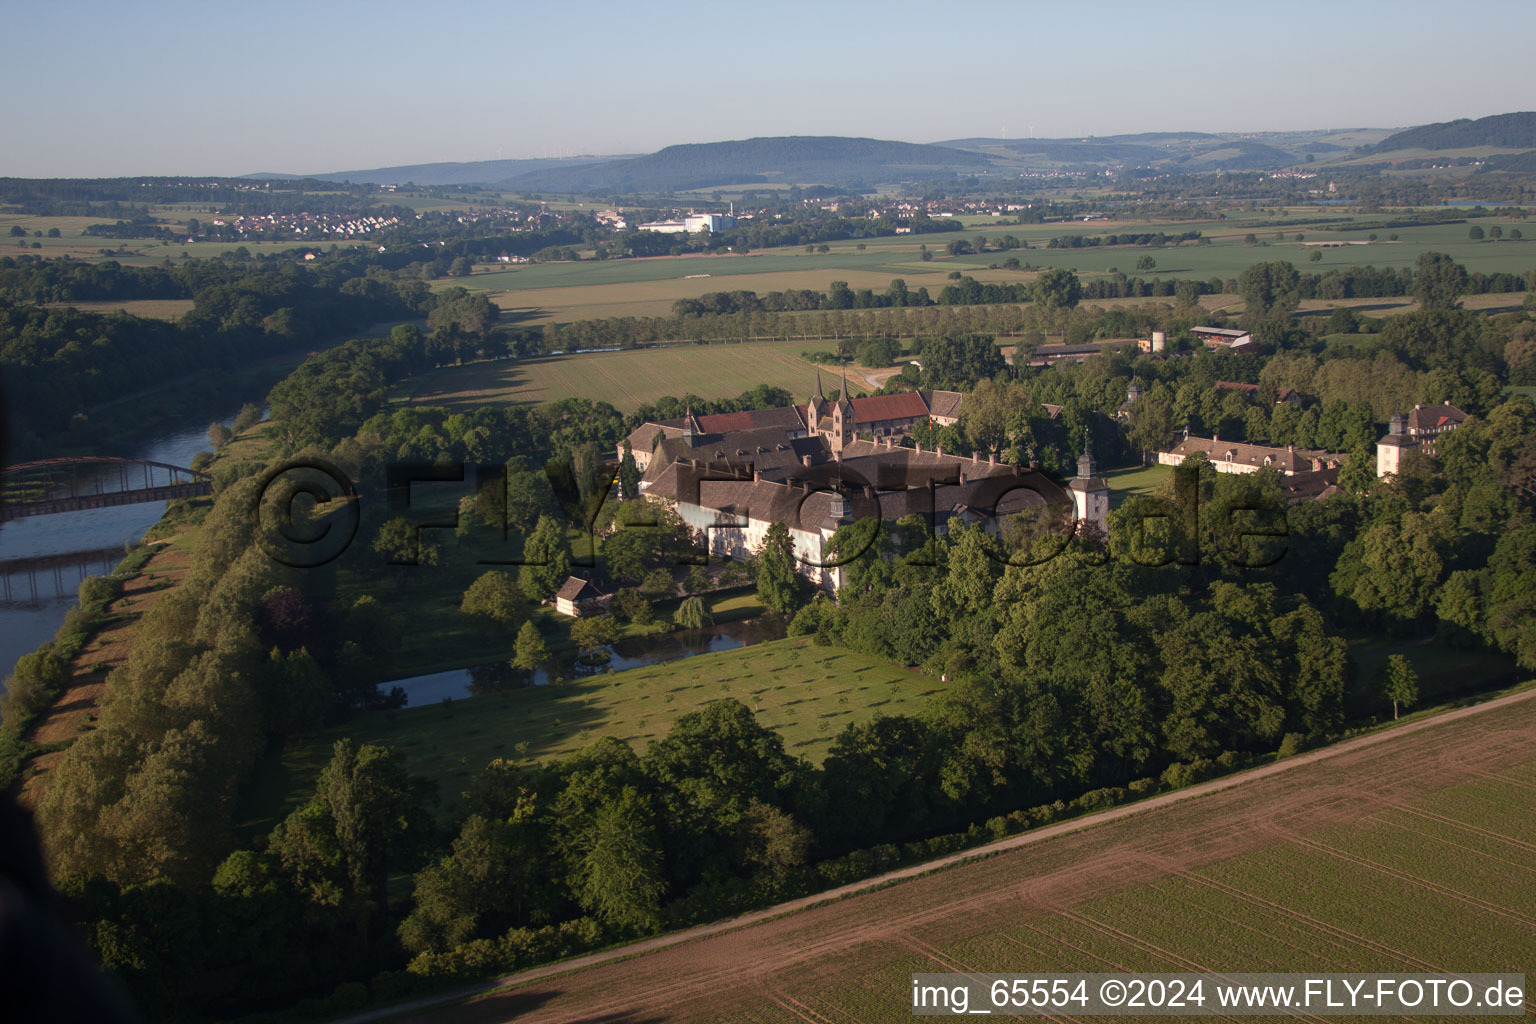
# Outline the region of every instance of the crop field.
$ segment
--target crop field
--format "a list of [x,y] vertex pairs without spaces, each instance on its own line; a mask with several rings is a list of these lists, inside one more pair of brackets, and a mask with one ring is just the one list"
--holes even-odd
[[1529,972],[1536,919],[1536,705],[1528,692],[1501,705],[1406,733],[1388,733],[1341,753],[1300,755],[1290,768],[1085,827],[1056,826],[1018,838],[1006,851],[830,902],[563,974],[552,972],[475,1000],[416,1014],[411,1019],[456,1024],[517,1020],[525,1024],[578,1020],[784,1024],[892,1024],[910,1019],[910,975],[915,972],[1196,971]]
[[[539,404],[573,396],[610,403],[622,412],[630,412],[661,397],[689,393],[708,399],[733,397],[760,384],[786,388],[797,402],[812,394],[818,366],[800,357],[800,352],[832,349],[831,341],[784,341],[681,346],[474,363],[439,369],[410,380],[412,403],[460,407],[491,402]],[[850,367],[849,390],[859,394],[869,389]],[[824,381],[835,378],[839,370],[820,366]]]
[[437,705],[366,713],[287,748],[257,787],[273,791],[256,811],[270,825],[304,798],[305,790],[328,760],[334,741],[343,737],[394,747],[406,755],[410,771],[436,780],[447,805],[492,758],[548,759],[568,755],[603,737],[614,736],[642,750],[647,742],[665,736],[676,718],[719,698],[735,698],[755,710],[759,722],[783,735],[787,751],[820,763],[834,737],[850,722],[869,720],[879,714],[915,713],[942,686],[936,678],[840,648],[815,646],[808,638],[790,638],[560,683],[496,691]]
[[[483,269],[467,278],[440,279],[435,287],[459,285],[486,292],[502,309],[528,311],[533,319],[565,321],[619,315],[664,315],[677,298],[742,288],[760,293],[788,288],[826,288],[831,279],[883,291],[893,277],[903,277],[911,288],[926,286],[935,295],[955,270],[985,281],[1028,281],[1030,272],[993,267],[1011,256],[1037,268],[1070,268],[1086,279],[1117,272],[1160,278],[1233,279],[1252,263],[1285,260],[1310,273],[1355,266],[1411,267],[1423,251],[1445,252],[1472,271],[1523,273],[1536,267],[1536,225],[1531,238],[1472,241],[1467,237],[1470,223],[1510,230],[1525,223],[1512,217],[1480,218],[1473,222],[1390,229],[1370,226],[1392,217],[1390,213],[1353,216],[1363,227],[1351,230],[1348,224],[1308,225],[1305,220],[1351,218],[1344,210],[1293,207],[1282,217],[1279,210],[1234,215],[1224,220],[1153,222],[1134,220],[1017,225],[990,223],[991,218],[967,218],[965,231],[832,242],[827,253],[807,253],[799,246],[748,253],[553,263]],[[1050,238],[1075,234],[1089,236],[1148,231],[1201,231],[1210,244],[1047,249]],[[944,248],[955,239],[997,238],[1007,234],[1022,240],[1032,248],[948,256]],[[1155,268],[1136,270],[1141,257],[1152,257]],[[930,262],[919,258],[924,244],[936,255]]]
[[[761,295],[778,290],[803,289],[826,291],[834,280],[843,280],[853,289],[868,288],[883,294],[894,277],[903,276],[911,290],[926,286],[934,296],[948,282],[945,273],[891,270],[881,271],[822,268],[745,274],[696,276],[645,281],[535,288],[495,292],[489,298],[506,311],[526,311],[532,314],[524,323],[551,320],[562,322],[620,316],[670,316],[674,301],[719,291],[752,290]],[[456,281],[473,287],[476,277]],[[1014,273],[1015,280],[1028,279]]]
[[173,322],[194,307],[191,299],[141,299],[139,300],[55,303],[57,307],[70,307],[84,312],[109,313],[120,311],[135,316],[153,319],[160,319]]

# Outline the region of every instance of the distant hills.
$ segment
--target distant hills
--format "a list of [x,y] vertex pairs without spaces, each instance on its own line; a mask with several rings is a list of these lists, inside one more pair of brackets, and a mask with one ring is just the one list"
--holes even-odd
[[[1023,174],[1120,171],[1185,172],[1276,170],[1303,164],[1325,165],[1334,160],[1377,162],[1361,156],[1414,148],[1435,150],[1486,147],[1536,150],[1536,113],[1527,112],[1425,125],[1400,131],[1365,129],[1250,133],[1160,132],[1066,139],[968,138],[930,144],[834,136],[787,136],[669,146],[652,154],[421,164],[308,175],[319,180],[431,186],[480,185],[527,193],[615,194],[659,194],[734,186],[790,184],[831,186],[854,191],[887,184],[938,181],[968,176],[1013,177]],[[268,174],[258,178],[297,177]]]
[[950,177],[967,170],[985,171],[993,162],[984,154],[941,146],[845,137],[792,136],[755,138],[739,141],[670,146],[650,155],[575,168],[552,168],[523,174],[501,182],[509,188],[573,192],[661,192],[744,184],[805,183],[846,186],[873,185],[885,182]]
[[583,156],[585,157],[513,159],[466,162],[443,162],[301,175],[264,172],[245,176],[253,179],[294,180],[309,179],[319,181],[384,184],[412,184],[430,186],[487,185],[535,171],[561,166],[572,167],[615,159],[609,156]]
[[1514,149],[1536,148],[1536,112],[1515,112],[1474,119],[1463,119],[1420,126],[1396,133],[1383,140],[1374,148],[1377,153],[1406,149],[1448,150],[1487,147]]

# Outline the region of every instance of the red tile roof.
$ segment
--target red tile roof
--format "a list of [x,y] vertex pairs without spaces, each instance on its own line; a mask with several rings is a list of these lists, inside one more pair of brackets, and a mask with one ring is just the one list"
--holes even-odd
[[729,413],[705,415],[695,417],[699,427],[704,433],[724,433],[732,431],[752,429],[755,425],[751,414],[746,412]]
[[929,415],[928,407],[920,395],[915,392],[852,398],[857,424],[888,420],[925,418]]

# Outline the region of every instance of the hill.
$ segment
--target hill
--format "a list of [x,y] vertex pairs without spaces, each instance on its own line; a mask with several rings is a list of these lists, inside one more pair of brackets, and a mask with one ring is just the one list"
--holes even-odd
[[1514,149],[1536,148],[1536,112],[1515,112],[1474,119],[1464,119],[1424,125],[1402,131],[1388,137],[1375,147],[1375,153],[1406,149],[1446,150],[1491,147]]
[[531,191],[584,192],[666,192],[723,185],[789,183],[851,186],[946,177],[988,170],[993,161],[986,154],[946,147],[862,138],[790,136],[671,146],[650,155],[573,167],[545,168],[503,179],[503,187]]
[[384,185],[411,183],[422,186],[488,185],[519,175],[547,169],[568,168],[616,159],[611,156],[584,156],[569,158],[545,158],[494,160],[463,162],[440,162],[304,175],[260,173],[245,176],[249,178],[264,180],[304,180],[380,184]]
[[1344,148],[1324,140],[1329,132],[1308,132],[1248,134],[1216,134],[1197,132],[1158,132],[1065,139],[1036,138],[1022,139],[971,138],[947,142],[940,145],[986,153],[1000,162],[1000,169],[1021,172],[1062,170],[1085,171],[1133,167],[1179,172],[1277,169],[1302,162],[1307,155],[1340,151]]

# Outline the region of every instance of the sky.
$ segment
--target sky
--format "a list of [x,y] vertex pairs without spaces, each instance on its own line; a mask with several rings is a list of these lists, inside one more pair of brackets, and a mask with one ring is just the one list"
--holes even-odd
[[425,3],[267,0],[263,3],[0,0],[7,45],[0,78],[0,175],[24,177],[327,172],[426,162],[649,152],[667,145],[777,135],[846,135],[928,142],[974,137],[1062,137],[1173,130],[1260,132],[1320,128],[1395,127],[1536,108],[1536,65],[1523,53],[1536,28],[1536,2],[1481,2],[1458,24],[1443,2],[1352,0],[1273,2],[939,2],[609,3]]

